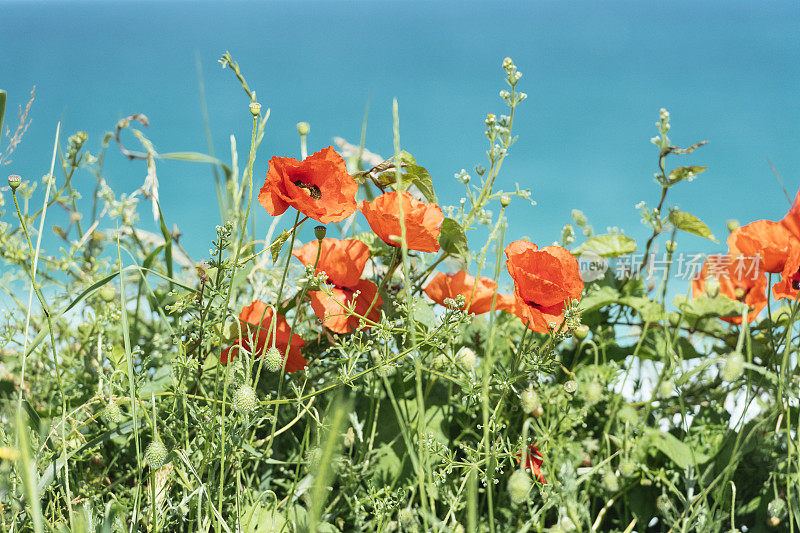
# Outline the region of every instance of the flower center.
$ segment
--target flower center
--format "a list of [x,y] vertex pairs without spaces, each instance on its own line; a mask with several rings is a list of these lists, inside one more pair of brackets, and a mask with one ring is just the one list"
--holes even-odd
[[312,199],[316,199],[318,200],[322,198],[321,192],[320,188],[316,185],[312,184],[308,184],[299,180],[292,182],[298,187],[306,191]]
[[791,279],[792,287],[795,290],[800,290],[800,269],[789,279]]

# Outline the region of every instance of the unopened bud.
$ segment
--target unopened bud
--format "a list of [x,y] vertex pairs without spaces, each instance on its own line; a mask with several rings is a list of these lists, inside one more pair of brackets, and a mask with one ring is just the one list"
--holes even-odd
[[283,362],[283,358],[279,350],[274,347],[268,349],[265,355],[265,365],[267,369],[271,372],[277,372],[281,367]]
[[159,440],[154,440],[146,447],[144,454],[144,459],[146,463],[152,470],[156,470],[164,465],[168,452],[166,446]]
[[297,123],[297,131],[299,135],[304,136],[308,135],[310,131],[310,127],[309,123],[305,122],[301,122]]
[[232,400],[233,408],[236,412],[242,415],[246,415],[255,411],[258,406],[258,399],[255,390],[249,385],[242,385],[234,392]]
[[508,207],[510,204],[511,198],[507,195],[502,195],[500,198],[500,203],[503,208]]
[[533,484],[531,478],[524,470],[520,469],[515,471],[510,477],[508,482],[507,489],[509,495],[512,501],[516,504],[520,504],[526,501]]
[[326,227],[323,225],[319,225],[314,228],[314,232],[316,239],[320,241],[324,239],[326,235]]
[[12,190],[13,191],[14,191],[20,186],[21,182],[21,176],[14,174],[8,176],[8,183]]
[[529,414],[533,414],[536,409],[541,407],[541,403],[537,392],[530,386],[523,391],[520,395],[521,406],[524,412]]
[[719,294],[720,286],[719,280],[715,277],[708,277],[705,282],[705,289],[706,295],[710,298],[715,298]]
[[505,57],[503,60],[502,64],[502,68],[507,70],[513,68],[514,66],[513,60],[509,57]]
[[739,221],[734,219],[731,219],[727,221],[727,228],[729,232],[732,232],[740,226]]
[[744,358],[741,352],[735,351],[727,355],[722,371],[722,376],[725,381],[729,382],[733,381],[743,374],[744,366]]
[[252,102],[249,104],[249,108],[253,116],[259,116],[261,107],[261,104],[257,102]]
[[666,251],[670,254],[674,253],[677,247],[677,243],[676,242],[672,240],[668,240],[667,242],[666,240],[665,247]]

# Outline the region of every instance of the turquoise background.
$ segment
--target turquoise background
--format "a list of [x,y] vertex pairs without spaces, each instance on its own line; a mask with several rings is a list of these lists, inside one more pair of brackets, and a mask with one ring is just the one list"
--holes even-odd
[[[148,133],[158,151],[206,151],[195,58],[200,58],[217,156],[229,160],[229,134],[236,134],[244,161],[250,121],[246,97],[230,72],[221,70],[216,60],[229,49],[272,114],[256,165],[256,177],[264,174],[271,155],[299,155],[295,123],[311,122],[310,151],[329,145],[335,135],[358,142],[365,103],[371,101],[366,147],[384,155],[392,153],[391,101],[399,99],[402,145],[430,170],[442,203],[455,204],[464,193],[452,174],[486,162],[483,118],[489,112],[505,112],[497,92],[504,87],[500,61],[509,54],[524,74],[519,86],[530,98],[520,106],[515,127],[519,138],[502,170],[499,187],[513,190],[515,182],[532,189],[537,206],[515,200],[509,209],[508,240],[525,236],[542,245],[556,241],[573,208],[581,208],[599,233],[614,225],[639,238],[647,233],[634,207],[641,199],[656,205],[660,191],[653,182],[658,150],[649,141],[661,106],[672,112],[672,142],[683,146],[706,138],[711,144],[680,161],[711,167],[695,181],[675,187],[667,201],[704,219],[724,242],[726,219],[781,218],[789,205],[768,163],[773,161],[792,197],[799,186],[800,3],[794,2],[611,2],[558,0],[519,2],[0,2],[0,86],[10,93],[6,124],[13,127],[17,104],[25,104],[30,86],[37,85],[31,128],[6,171],[37,179],[47,172],[55,124],[61,119],[66,134],[87,130],[92,153],[119,118],[135,112],[146,113],[151,123]],[[163,209],[170,225],[175,221],[185,234],[183,242],[197,261],[204,256],[219,221],[210,167],[166,162],[158,164]],[[137,189],[147,173],[142,162],[129,162],[113,149],[108,156],[106,178],[118,193]],[[688,234],[678,241],[683,252],[711,251],[723,248]],[[85,173],[76,178],[84,193],[90,193],[91,178]],[[145,205],[141,213],[145,229],[157,230]],[[257,223],[266,230],[269,217],[259,209]]]

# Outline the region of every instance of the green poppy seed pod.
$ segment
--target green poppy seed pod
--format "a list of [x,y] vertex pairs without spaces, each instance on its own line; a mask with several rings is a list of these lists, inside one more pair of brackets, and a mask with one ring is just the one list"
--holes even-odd
[[119,406],[116,402],[112,400],[106,406],[102,414],[102,417],[105,422],[110,425],[114,425],[119,423],[122,416],[122,412]]
[[573,395],[577,390],[578,386],[576,381],[574,380],[570,380],[566,382],[565,382],[563,386],[564,389],[568,394]]
[[525,471],[520,469],[515,471],[510,477],[508,481],[507,488],[508,494],[514,504],[521,504],[528,500],[528,496],[533,484],[531,478]]
[[273,372],[277,372],[281,368],[283,361],[283,357],[279,350],[274,347],[270,347],[267,351],[265,355],[265,365],[268,371]]
[[164,465],[168,452],[166,446],[159,440],[154,440],[149,444],[145,450],[144,455],[145,462],[152,470],[156,470]]
[[744,358],[741,352],[735,351],[727,355],[722,371],[722,376],[725,381],[732,382],[742,375],[744,368]]
[[21,182],[21,176],[14,174],[8,176],[8,183],[12,190],[12,191],[16,191],[19,186],[20,186]]
[[665,247],[666,251],[670,254],[674,253],[677,247],[677,243],[676,242],[672,240],[668,240],[667,242],[666,240]]
[[738,221],[739,220],[731,219],[727,221],[727,228],[729,232],[732,232],[740,226],[740,225]]
[[261,104],[257,102],[250,102],[249,107],[250,111],[253,116],[260,116]]
[[706,295],[710,298],[716,298],[719,293],[720,287],[719,280],[715,277],[708,277],[705,282],[705,289]]
[[321,241],[325,238],[326,234],[326,227],[323,225],[319,225],[314,228],[314,233],[317,240]]
[[533,414],[536,409],[541,407],[541,403],[537,392],[530,386],[520,394],[521,405],[524,412],[529,414]]
[[503,208],[508,207],[510,204],[511,198],[507,195],[502,195],[500,198],[500,203]]
[[588,335],[589,329],[588,327],[578,327],[573,331],[573,335],[577,340],[581,341],[585,339]]
[[299,135],[304,136],[308,135],[310,131],[310,127],[309,123],[305,122],[301,122],[297,123],[297,131]]
[[242,385],[234,391],[232,402],[234,410],[241,415],[246,415],[255,411],[258,406],[258,400],[256,392],[250,385]]

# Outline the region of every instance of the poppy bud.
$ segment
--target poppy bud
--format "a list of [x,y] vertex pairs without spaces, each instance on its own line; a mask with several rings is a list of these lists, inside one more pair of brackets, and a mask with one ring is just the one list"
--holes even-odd
[[299,135],[304,136],[308,135],[310,131],[310,127],[309,123],[305,122],[301,122],[297,123],[297,131]]
[[726,224],[728,231],[732,233],[732,232],[740,226],[738,220],[733,219],[729,219]]
[[524,470],[520,469],[515,471],[510,477],[507,486],[508,493],[512,501],[516,504],[520,504],[526,501],[533,484],[531,478]]
[[267,369],[271,372],[276,372],[280,369],[283,362],[283,358],[279,350],[274,347],[270,347],[267,351],[265,355],[265,365]]
[[531,414],[538,408],[541,408],[541,404],[537,392],[530,386],[520,394],[521,405],[524,412]]
[[659,396],[662,398],[668,398],[672,396],[673,388],[674,390],[674,385],[673,381],[668,379],[662,382],[659,387]]
[[709,277],[706,281],[705,285],[705,289],[706,295],[710,298],[716,298],[719,293],[720,287],[719,281],[714,277]]
[[144,459],[146,463],[152,470],[156,470],[164,465],[168,451],[165,445],[159,440],[154,440],[146,447],[144,454]]
[[677,246],[676,242],[672,240],[668,240],[665,244],[665,248],[668,253],[671,254],[675,252]]
[[510,203],[511,199],[508,195],[502,195],[500,198],[500,203],[503,208],[508,207]]
[[257,102],[250,102],[249,107],[250,111],[253,116],[259,116],[261,107],[261,104]]
[[314,233],[317,240],[321,241],[325,238],[326,234],[326,227],[322,225],[319,225],[314,228]]
[[603,399],[603,393],[604,391],[602,386],[598,381],[593,381],[588,383],[584,391],[584,397],[589,404],[595,404],[599,402]]
[[255,390],[250,385],[243,385],[235,390],[232,400],[234,410],[241,415],[246,415],[255,411],[258,406],[258,399]]
[[20,186],[21,182],[21,176],[15,174],[13,175],[9,175],[8,178],[8,183],[12,190],[13,191],[14,191]]
[[744,373],[743,372],[744,359],[741,353],[742,352],[734,351],[727,356],[722,370],[723,379],[728,382],[732,382]]
[[619,471],[622,476],[627,478],[631,477],[635,474],[636,470],[636,466],[635,462],[630,459],[626,458],[621,460],[619,466]]
[[120,408],[116,402],[112,400],[112,401],[108,403],[103,412],[102,417],[105,422],[110,425],[119,423],[121,419],[122,413]]
[[603,487],[609,492],[613,493],[619,491],[619,484],[617,476],[612,472],[607,472],[603,477],[602,481]]

